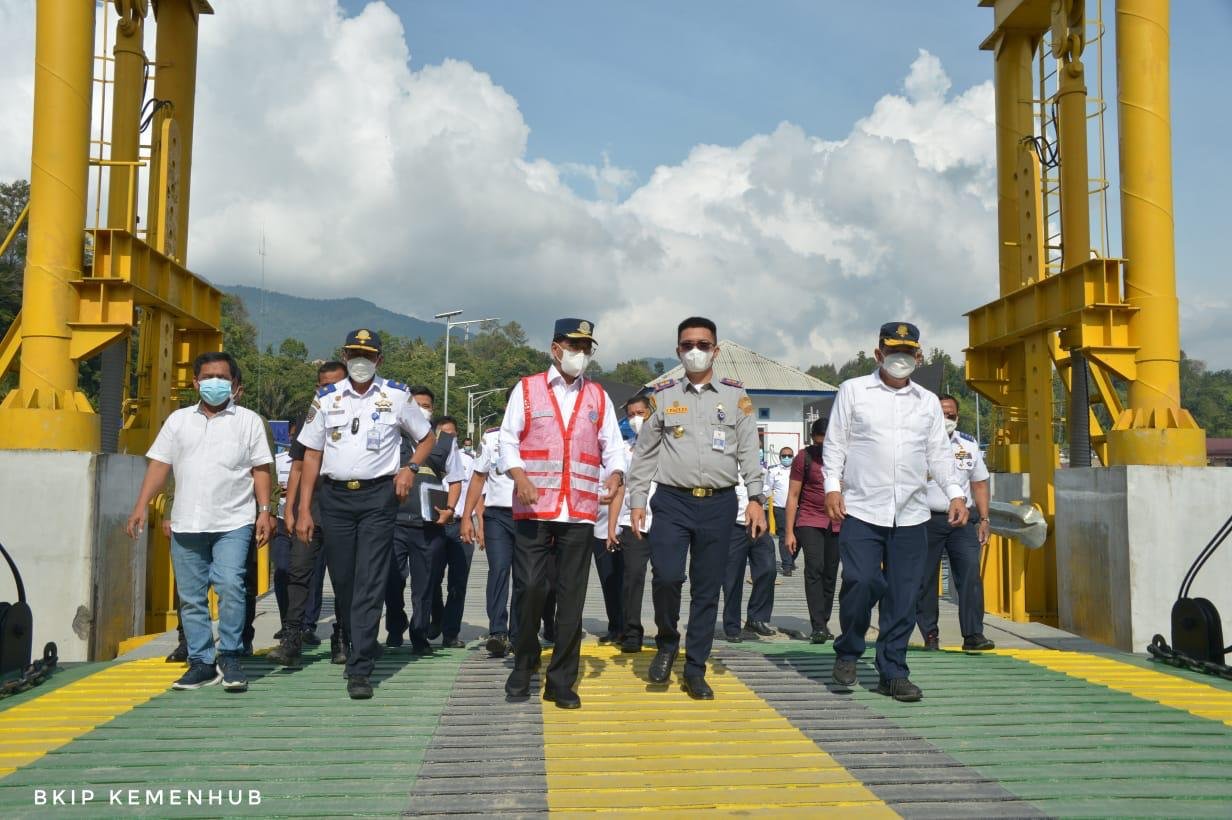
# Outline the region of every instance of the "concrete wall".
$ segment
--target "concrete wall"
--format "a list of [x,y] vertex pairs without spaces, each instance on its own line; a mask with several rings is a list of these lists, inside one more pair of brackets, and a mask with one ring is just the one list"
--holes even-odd
[[[777,463],[777,453],[785,446],[797,451],[808,443],[804,438],[803,408],[807,400],[803,397],[762,395],[750,394],[754,409],[754,417],[759,427],[765,430],[765,450],[768,465]],[[760,419],[758,409],[769,409],[769,419]]]
[[[1155,633],[1171,640],[1171,610],[1183,576],[1200,550],[1232,512],[1232,470],[1225,468],[1198,468],[1124,466],[1108,468],[1078,468],[1057,471],[1058,516],[1056,520],[1059,614],[1062,628],[1129,651],[1143,652]],[[1227,628],[1232,618],[1232,545],[1224,544],[1199,575],[1189,595],[1213,600]]]
[[[139,633],[140,615],[144,607],[144,537],[136,542],[122,534],[122,525],[138,489],[143,458],[40,451],[0,451],[0,540],[13,556],[23,577],[34,620],[34,656],[41,656],[43,644],[54,640],[62,660],[79,661],[108,657],[107,648],[123,637]],[[0,570],[0,600],[16,601],[15,587],[6,567]]]

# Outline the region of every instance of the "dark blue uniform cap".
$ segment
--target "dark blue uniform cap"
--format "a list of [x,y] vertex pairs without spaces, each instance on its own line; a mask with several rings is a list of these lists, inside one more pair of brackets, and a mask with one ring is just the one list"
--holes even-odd
[[888,322],[881,327],[879,335],[879,343],[887,347],[899,347],[919,349],[920,332],[916,325],[905,322]]
[[553,339],[558,339],[562,337],[579,340],[588,340],[597,345],[597,342],[593,336],[594,324],[587,320],[572,318],[564,318],[556,320],[554,330]]
[[364,329],[358,329],[348,334],[343,349],[358,350],[380,354],[381,352],[381,340],[377,333]]

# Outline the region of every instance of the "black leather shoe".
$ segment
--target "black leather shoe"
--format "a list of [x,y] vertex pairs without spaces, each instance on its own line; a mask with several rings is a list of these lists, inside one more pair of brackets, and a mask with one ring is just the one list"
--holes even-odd
[[331,654],[331,663],[336,664],[345,664],[348,658],[347,643],[343,638],[341,631],[336,629],[331,636],[330,642]]
[[426,642],[413,642],[411,649],[411,654],[417,656],[422,656],[431,655],[433,651],[433,648],[431,644]]
[[648,677],[650,682],[658,684],[667,683],[678,654],[678,650],[659,650],[649,666]]
[[453,637],[451,638],[447,638],[442,641],[442,648],[465,648],[466,644],[457,637]]
[[294,668],[300,666],[301,648],[301,636],[294,630],[285,630],[279,645],[270,650],[266,657],[272,663],[279,666]]
[[787,568],[782,571],[783,576],[787,577],[791,577],[794,571],[793,568]]
[[714,700],[714,693],[712,689],[705,680],[704,676],[685,676],[683,680],[682,687],[687,694],[692,698],[698,700]]
[[635,653],[640,653],[642,650],[642,636],[636,635],[626,635],[621,642],[621,652],[630,654]]
[[834,664],[832,672],[832,678],[836,684],[846,687],[850,687],[855,685],[857,679],[855,659],[849,658],[837,658]]
[[351,699],[370,699],[373,695],[373,689],[369,681],[368,677],[358,675],[348,676],[347,683],[347,693]]
[[442,632],[442,625],[438,622],[430,622],[426,635],[429,640],[433,640],[440,636]]
[[528,698],[530,693],[531,670],[527,669],[515,669],[511,673],[508,678],[505,685],[505,692],[508,697],[513,698]]
[[963,648],[964,651],[985,651],[995,649],[995,643],[987,638],[981,633],[977,633],[964,639]]
[[730,643],[739,643],[743,640],[739,631],[735,632],[725,632],[724,635],[725,640]]
[[404,639],[401,633],[388,633],[385,643],[385,646],[391,648],[398,648],[404,645]]
[[777,634],[777,630],[767,622],[758,622],[750,621],[745,624],[744,629],[760,636],[767,637],[773,636]]
[[565,690],[558,693],[554,690],[550,688],[545,688],[543,695],[543,701],[554,702],[557,708],[568,709],[577,709],[581,707],[581,701],[579,696],[571,690]]
[[924,649],[928,651],[939,651],[939,636],[936,632],[925,635],[924,642]]
[[507,636],[501,633],[497,633],[489,636],[485,644],[486,649],[492,657],[505,657],[510,651],[511,645]]
[[889,679],[881,679],[876,690],[880,694],[892,697],[895,701],[908,702],[915,702],[921,700],[923,692],[906,678]]
[[810,635],[810,643],[815,644],[823,644],[834,639],[834,635],[826,628],[815,631]]
[[598,643],[602,645],[605,644],[617,644],[621,642],[622,638],[619,632],[609,631],[598,637]]
[[312,629],[304,628],[301,634],[301,640],[303,645],[308,646],[319,646],[322,642],[320,638],[316,635],[315,628]]

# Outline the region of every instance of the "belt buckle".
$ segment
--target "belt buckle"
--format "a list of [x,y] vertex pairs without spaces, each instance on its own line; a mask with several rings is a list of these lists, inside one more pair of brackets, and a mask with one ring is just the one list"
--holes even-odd
[[711,493],[705,488],[696,487],[691,489],[691,493],[694,497],[699,498],[706,497]]
[[349,490],[356,490],[360,489],[361,485],[360,480],[353,480],[355,479],[346,481],[346,488]]

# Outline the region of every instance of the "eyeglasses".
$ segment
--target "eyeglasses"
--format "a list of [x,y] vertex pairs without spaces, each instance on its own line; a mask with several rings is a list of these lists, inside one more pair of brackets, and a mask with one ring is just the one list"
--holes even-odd
[[708,341],[683,341],[679,343],[679,348],[685,352],[693,350],[695,348],[703,352],[709,352],[715,347],[715,343]]

